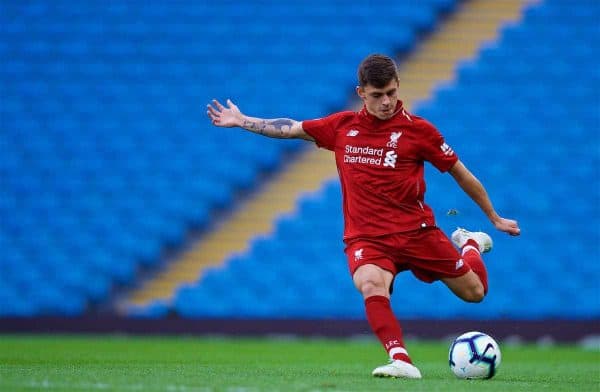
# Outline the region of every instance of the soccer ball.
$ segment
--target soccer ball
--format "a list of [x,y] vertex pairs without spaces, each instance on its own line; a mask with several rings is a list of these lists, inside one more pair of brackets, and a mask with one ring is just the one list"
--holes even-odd
[[488,379],[493,377],[496,373],[501,362],[501,354],[499,346],[493,338],[482,332],[473,331],[462,334],[453,341],[449,351],[449,362],[450,368],[457,377],[463,379]]

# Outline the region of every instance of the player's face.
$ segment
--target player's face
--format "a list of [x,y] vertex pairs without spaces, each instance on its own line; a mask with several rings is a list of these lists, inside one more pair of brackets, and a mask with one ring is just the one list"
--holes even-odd
[[367,85],[363,87],[357,87],[357,92],[363,101],[368,112],[379,119],[384,120],[391,118],[394,115],[398,99],[398,95],[399,83],[395,79],[382,88],[376,88],[370,85]]

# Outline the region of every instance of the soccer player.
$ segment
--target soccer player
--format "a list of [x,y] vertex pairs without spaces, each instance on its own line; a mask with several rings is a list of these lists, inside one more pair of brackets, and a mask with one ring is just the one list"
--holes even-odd
[[221,127],[238,127],[267,137],[305,139],[334,152],[343,194],[344,233],[345,251],[353,282],[364,298],[367,321],[389,355],[389,363],[376,368],[371,374],[382,377],[422,378],[419,369],[413,365],[404,344],[401,326],[391,310],[390,299],[395,275],[409,269],[417,279],[429,283],[440,279],[457,296],[467,302],[481,302],[488,290],[487,272],[480,254],[492,249],[491,237],[483,232],[471,232],[459,228],[451,235],[452,241],[436,226],[432,210],[425,202],[424,162],[428,161],[442,172],[449,172],[461,188],[484,212],[496,229],[514,236],[521,234],[517,221],[501,217],[495,210],[483,185],[465,166],[435,127],[427,121],[406,111],[399,97],[399,82],[396,65],[391,58],[377,53],[364,58],[359,67],[357,93],[364,105],[360,112],[342,111],[319,119],[300,121],[285,118],[265,119],[245,116],[229,98],[225,106],[215,99],[207,107],[207,114],[213,125]]

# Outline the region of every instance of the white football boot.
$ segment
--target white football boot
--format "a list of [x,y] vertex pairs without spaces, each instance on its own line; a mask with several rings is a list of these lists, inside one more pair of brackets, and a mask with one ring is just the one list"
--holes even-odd
[[460,249],[462,249],[466,242],[470,239],[474,240],[478,244],[479,250],[482,253],[490,252],[493,246],[493,242],[491,238],[487,233],[483,232],[471,232],[462,228],[458,228],[452,233],[451,238],[454,244]]
[[378,367],[373,370],[372,375],[376,377],[388,377],[399,378],[420,379],[422,378],[421,374],[418,368],[406,362],[399,360],[391,360],[388,364]]

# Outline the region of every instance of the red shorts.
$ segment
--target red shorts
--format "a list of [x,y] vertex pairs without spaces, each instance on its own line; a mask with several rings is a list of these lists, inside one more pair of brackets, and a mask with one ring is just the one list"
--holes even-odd
[[470,266],[463,261],[458,251],[453,245],[447,236],[437,227],[428,227],[423,229],[369,238],[358,238],[348,241],[345,251],[352,276],[357,268],[366,264],[373,264],[391,272],[395,275],[402,271],[409,270],[420,280],[429,283],[445,278],[453,278],[461,276],[471,270]]

